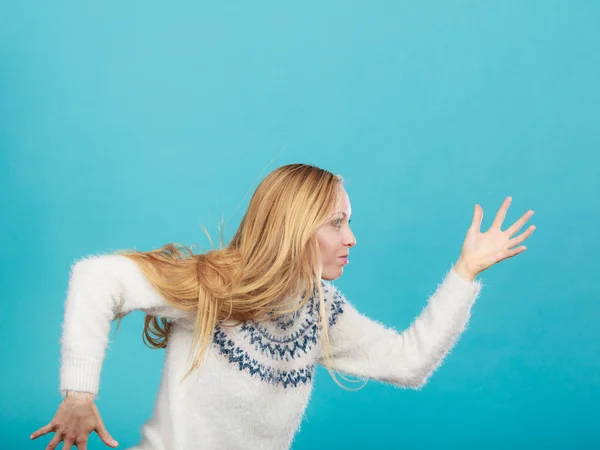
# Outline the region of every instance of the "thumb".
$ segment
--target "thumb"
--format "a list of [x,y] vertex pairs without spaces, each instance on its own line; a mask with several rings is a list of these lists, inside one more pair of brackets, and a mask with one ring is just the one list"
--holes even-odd
[[118,442],[112,437],[104,427],[101,427],[96,430],[98,435],[105,444],[111,447],[116,447],[118,446]]

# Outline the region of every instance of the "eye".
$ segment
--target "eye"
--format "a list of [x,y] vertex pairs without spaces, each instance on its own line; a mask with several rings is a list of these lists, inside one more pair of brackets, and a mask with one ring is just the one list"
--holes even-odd
[[[339,218],[335,220],[331,223],[337,228],[341,228],[342,226],[343,218]],[[352,223],[351,222],[351,218],[349,221],[348,219],[348,224]]]

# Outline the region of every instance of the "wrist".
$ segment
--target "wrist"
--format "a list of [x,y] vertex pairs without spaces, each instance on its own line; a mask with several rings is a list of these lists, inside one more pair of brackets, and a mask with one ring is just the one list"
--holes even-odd
[[65,397],[73,398],[79,398],[88,399],[93,401],[95,397],[94,394],[88,392],[72,391],[67,391]]
[[459,258],[459,260],[455,263],[453,267],[454,271],[466,281],[473,282],[478,274],[478,273],[473,270],[469,267],[467,263]]

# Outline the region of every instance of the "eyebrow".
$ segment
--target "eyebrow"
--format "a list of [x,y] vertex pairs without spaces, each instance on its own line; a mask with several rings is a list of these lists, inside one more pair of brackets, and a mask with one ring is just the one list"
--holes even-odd
[[[336,213],[341,213],[343,217],[347,217],[347,215],[344,211],[338,210],[340,211],[336,211]],[[352,215],[351,213],[349,217],[353,216]]]

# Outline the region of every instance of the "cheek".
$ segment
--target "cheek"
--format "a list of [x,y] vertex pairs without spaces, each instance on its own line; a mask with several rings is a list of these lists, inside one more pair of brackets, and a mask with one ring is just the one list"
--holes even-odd
[[327,260],[332,258],[332,254],[334,254],[335,245],[332,243],[332,239],[324,233],[319,233],[321,234],[317,234],[317,239],[323,260]]
[[330,242],[326,242],[322,254],[323,257],[325,262],[330,263],[335,260],[336,254],[335,245],[334,245]]

